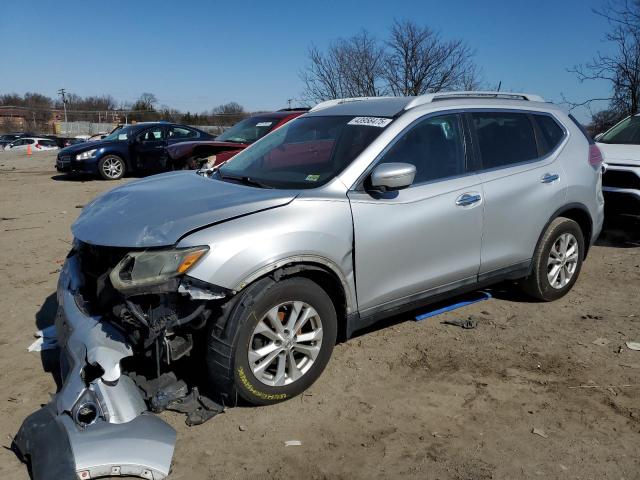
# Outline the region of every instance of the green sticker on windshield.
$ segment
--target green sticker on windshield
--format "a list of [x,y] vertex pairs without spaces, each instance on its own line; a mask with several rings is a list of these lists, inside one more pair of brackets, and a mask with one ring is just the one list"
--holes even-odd
[[308,175],[305,180],[308,181],[315,182],[319,180],[320,175],[316,174],[312,175]]

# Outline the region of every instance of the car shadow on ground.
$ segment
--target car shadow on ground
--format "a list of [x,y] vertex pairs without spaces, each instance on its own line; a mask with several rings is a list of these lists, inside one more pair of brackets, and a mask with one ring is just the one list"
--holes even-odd
[[[96,175],[87,174],[79,173],[59,173],[52,176],[51,175],[51,179],[55,181],[68,182],[79,182],[81,183],[89,181],[106,181],[100,177]],[[136,173],[126,174],[124,178],[138,179],[145,178],[149,176],[167,172],[134,172]],[[117,181],[115,181],[113,185],[117,185]]]
[[605,217],[605,223],[601,234],[595,244],[596,246],[618,248],[635,248],[640,247],[640,216],[628,215],[609,215]]
[[84,182],[92,180],[97,179],[89,175],[83,174],[68,174],[63,173],[59,174],[56,174],[51,177],[51,179],[56,181],[71,182]]

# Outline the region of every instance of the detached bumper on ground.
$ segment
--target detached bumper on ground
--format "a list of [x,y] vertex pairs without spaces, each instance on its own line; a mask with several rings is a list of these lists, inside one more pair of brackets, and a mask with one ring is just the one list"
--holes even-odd
[[81,280],[77,259],[73,256],[66,261],[58,286],[58,299],[59,307],[56,323],[61,354],[61,366],[64,384],[49,404],[26,419],[16,437],[15,444],[22,455],[30,461],[34,480],[55,478],[60,480],[97,478],[103,476],[136,476],[153,480],[164,479],[169,473],[177,432],[158,417],[148,412],[141,394],[131,378],[121,373],[120,361],[134,352],[117,329],[96,317],[86,315],[78,305],[75,296]]

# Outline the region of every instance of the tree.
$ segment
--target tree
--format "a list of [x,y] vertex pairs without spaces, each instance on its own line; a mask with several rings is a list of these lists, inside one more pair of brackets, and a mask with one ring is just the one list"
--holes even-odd
[[461,40],[444,41],[439,34],[426,26],[419,26],[412,21],[396,22],[391,27],[390,38],[387,42],[388,50],[384,64],[384,77],[392,93],[401,96],[413,96],[447,90],[465,89],[469,91],[478,87],[478,70],[473,61],[474,52]]
[[248,116],[248,114],[242,106],[236,102],[230,102],[219,106],[212,109],[210,115],[205,112],[204,111],[203,116],[209,117],[213,125],[223,125],[225,126],[234,124]]
[[625,117],[625,115],[621,114],[619,111],[611,109],[606,109],[592,115],[591,122],[588,126],[587,129],[592,137],[598,134],[606,131]]
[[605,35],[604,39],[613,45],[613,53],[603,53],[599,52],[587,63],[574,66],[569,71],[575,73],[580,82],[592,80],[603,80],[609,82],[611,95],[604,98],[592,98],[582,102],[565,101],[573,107],[588,105],[595,101],[609,100],[609,107],[624,116],[638,113],[640,109],[640,0],[608,0],[601,10],[593,10],[596,14],[605,18],[610,26],[610,30]]
[[155,95],[151,93],[145,93],[147,92],[141,94],[137,101],[132,105],[131,110],[138,111],[155,111],[155,104],[157,103],[157,99]]
[[339,39],[331,44],[327,52],[323,53],[316,47],[312,45],[309,49],[309,65],[299,74],[305,85],[304,97],[313,102],[337,98],[363,96],[377,96],[385,93],[386,89],[382,78],[384,58],[384,50],[370,34],[364,30],[357,35],[346,39]]
[[367,96],[378,96],[390,93],[396,95],[417,95],[449,89],[473,90],[479,86],[479,71],[473,60],[474,52],[461,40],[444,41],[439,34],[426,26],[422,27],[410,21],[396,22],[391,26],[389,39],[381,44],[365,30],[355,36],[334,41],[325,52],[312,45],[308,50],[309,64],[299,75],[306,86],[303,95],[310,102],[346,97]]

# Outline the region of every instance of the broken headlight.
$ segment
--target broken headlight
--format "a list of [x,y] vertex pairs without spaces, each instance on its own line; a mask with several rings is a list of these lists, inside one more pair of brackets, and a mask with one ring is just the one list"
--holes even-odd
[[109,275],[112,285],[118,290],[123,291],[161,284],[174,277],[184,274],[198,262],[209,249],[208,245],[189,248],[162,250],[148,250],[136,252],[129,252],[114,268]]

